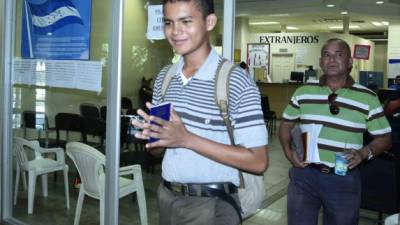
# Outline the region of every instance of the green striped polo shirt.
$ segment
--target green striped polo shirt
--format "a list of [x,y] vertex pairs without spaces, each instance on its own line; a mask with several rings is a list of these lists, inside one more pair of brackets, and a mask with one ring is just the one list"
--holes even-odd
[[322,76],[319,85],[305,85],[298,88],[293,95],[288,105],[283,112],[282,118],[287,121],[298,122],[301,124],[321,124],[322,128],[318,137],[317,144],[321,162],[333,167],[335,160],[335,152],[343,151],[344,148],[359,149],[363,148],[363,133],[368,130],[369,133],[374,136],[390,133],[391,129],[387,120],[384,115],[382,107],[375,93],[363,86],[358,84],[349,76],[344,88],[338,89],[335,93],[337,94],[336,103],[341,111],[336,115],[331,114],[329,107],[328,97],[332,92],[328,87],[324,85],[326,77]]

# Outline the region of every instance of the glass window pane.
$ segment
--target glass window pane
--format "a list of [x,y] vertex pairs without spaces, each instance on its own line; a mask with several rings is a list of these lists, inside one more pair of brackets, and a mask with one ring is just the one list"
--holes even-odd
[[[65,149],[66,142],[81,142],[95,148],[100,152],[105,153],[105,121],[98,117],[95,125],[88,125],[81,120],[80,105],[84,103],[94,104],[98,110],[100,116],[100,106],[107,106],[108,60],[108,53],[110,10],[111,0],[100,1],[62,0],[56,1],[34,0],[16,0],[15,43],[14,62],[20,70],[11,75],[16,79],[13,85],[12,98],[13,114],[12,119],[13,135],[30,140],[38,140],[41,147],[61,147]],[[20,176],[17,192],[16,204],[12,209],[12,214],[14,218],[28,224],[45,224],[44,218],[52,218],[57,217],[57,224],[72,224],[74,219],[79,190],[73,181],[80,179],[75,165],[63,150],[64,157],[69,169],[67,182],[64,183],[63,172],[49,173],[47,181],[48,196],[44,197],[41,188],[41,178],[37,177],[32,211],[29,215],[28,198],[29,188],[24,188],[24,176]],[[86,199],[83,206],[80,224],[100,223],[99,200],[90,201]],[[104,62],[99,68],[98,78],[90,80],[85,64],[89,63]],[[77,56],[76,52],[86,46],[82,36],[73,36],[78,29],[86,29],[90,40],[88,48]],[[101,133],[94,135],[85,132],[98,124],[102,126]],[[89,86],[98,81],[101,86],[100,91],[86,90],[83,86]],[[64,184],[69,188],[70,209],[67,209]],[[57,160],[53,153],[41,156],[52,160]],[[73,59],[65,60],[58,57],[74,55]],[[77,85],[77,79],[88,81],[79,83],[84,85]],[[13,181],[17,179],[15,169],[13,173]],[[63,66],[69,63],[74,63],[74,67]],[[82,56],[87,55],[87,59],[83,60],[78,59]],[[20,77],[18,72],[24,72],[25,76]],[[55,15],[61,16],[57,20],[53,20]],[[59,136],[55,130],[51,128],[59,128]],[[89,10],[89,15],[85,10],[86,6]],[[90,29],[85,28],[90,24]],[[77,73],[72,72],[76,69]]]

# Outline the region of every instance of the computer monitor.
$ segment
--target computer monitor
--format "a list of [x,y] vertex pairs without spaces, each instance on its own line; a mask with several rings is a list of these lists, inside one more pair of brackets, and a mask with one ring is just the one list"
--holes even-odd
[[395,80],[397,79],[394,78],[388,78],[388,87],[391,85],[395,84]]
[[366,87],[372,83],[372,84],[376,84],[378,87],[379,88],[383,88],[384,83],[383,80],[384,77],[383,72],[375,71],[359,71],[359,82],[360,84],[365,86]]
[[317,74],[315,70],[306,70],[305,73],[305,81],[306,83],[309,79],[313,79],[313,80],[317,79]]
[[305,73],[301,72],[292,71],[290,75],[290,80],[292,81],[296,81],[298,83],[303,83],[304,75],[304,74]]

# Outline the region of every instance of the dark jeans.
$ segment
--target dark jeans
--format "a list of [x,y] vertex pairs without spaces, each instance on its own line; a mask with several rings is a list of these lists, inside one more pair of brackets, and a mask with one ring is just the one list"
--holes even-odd
[[318,216],[321,205],[323,208],[323,225],[358,225],[359,210],[361,198],[361,182],[359,169],[355,169],[348,171],[346,176],[340,176],[333,174],[323,173],[313,168],[308,167],[304,168],[290,168],[289,173],[290,181],[288,189],[287,207],[288,217],[288,225],[318,225]]
[[[159,220],[159,225],[238,225],[240,222],[236,211],[229,203],[217,197],[199,197],[181,196],[174,193],[168,189],[161,183],[158,190],[158,199],[160,215]],[[239,200],[237,194],[232,194],[232,196],[237,203]]]

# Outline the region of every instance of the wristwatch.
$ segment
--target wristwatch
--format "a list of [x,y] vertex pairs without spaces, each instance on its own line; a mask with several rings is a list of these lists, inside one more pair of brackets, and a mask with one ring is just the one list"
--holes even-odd
[[368,155],[367,160],[371,160],[369,159],[373,158],[374,154],[373,156],[373,152],[370,146],[368,145],[366,145],[367,151],[368,151]]

